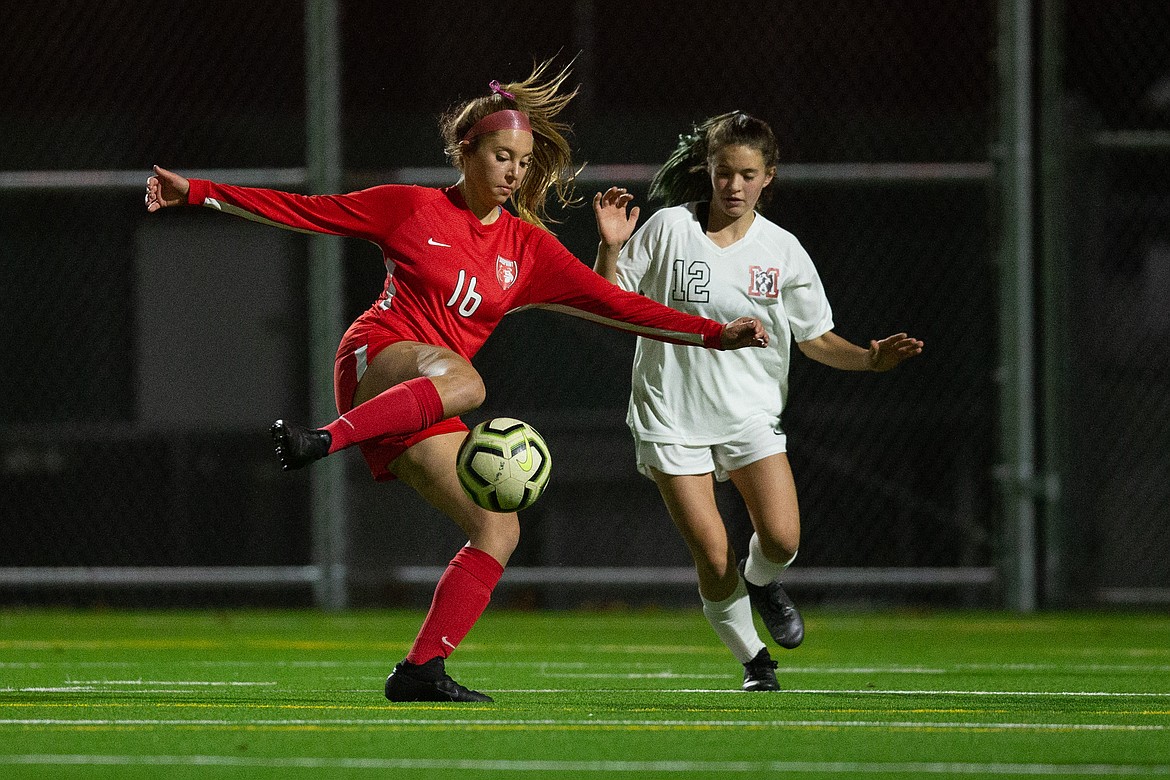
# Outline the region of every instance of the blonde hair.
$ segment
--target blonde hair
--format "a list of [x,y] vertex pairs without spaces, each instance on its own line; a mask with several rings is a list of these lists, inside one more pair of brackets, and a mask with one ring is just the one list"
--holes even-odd
[[578,88],[561,95],[560,90],[570,73],[572,63],[550,78],[545,75],[552,65],[552,59],[534,65],[533,71],[524,81],[502,84],[491,94],[473,99],[447,112],[439,121],[447,157],[457,169],[463,170],[464,156],[475,150],[482,137],[477,136],[464,145],[462,138],[474,124],[489,114],[508,109],[519,110],[528,117],[533,133],[533,159],[521,185],[511,196],[519,217],[525,221],[548,230],[546,223],[557,222],[548,215],[546,203],[549,190],[554,189],[559,203],[566,207],[580,202],[574,191],[574,179],[580,169],[574,169],[571,150],[566,136],[571,133],[571,126],[555,119],[577,93]]

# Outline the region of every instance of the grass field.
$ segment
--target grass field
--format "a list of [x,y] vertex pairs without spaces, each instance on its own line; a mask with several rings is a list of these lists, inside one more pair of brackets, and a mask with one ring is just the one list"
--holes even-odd
[[808,613],[806,644],[796,651],[776,651],[784,692],[747,694],[739,690],[741,668],[720,647],[698,611],[558,613],[490,611],[447,665],[455,679],[496,697],[486,705],[391,705],[381,695],[385,675],[404,654],[422,616],[409,612],[354,612],[330,615],[308,611],[132,612],[0,611],[0,777],[90,778],[95,777],[425,777],[429,778],[574,777],[615,778],[791,776],[832,778],[1170,776],[1170,617],[1146,614],[1052,614],[1024,617],[995,613]]

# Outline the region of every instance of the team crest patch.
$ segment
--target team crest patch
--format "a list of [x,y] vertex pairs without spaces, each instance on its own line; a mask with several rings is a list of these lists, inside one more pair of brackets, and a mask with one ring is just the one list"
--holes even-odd
[[750,277],[749,284],[749,295],[754,297],[777,298],[779,294],[779,268],[763,268],[759,266],[749,266]]
[[516,261],[497,256],[496,263],[496,276],[502,290],[507,290],[513,285],[517,278],[518,268]]

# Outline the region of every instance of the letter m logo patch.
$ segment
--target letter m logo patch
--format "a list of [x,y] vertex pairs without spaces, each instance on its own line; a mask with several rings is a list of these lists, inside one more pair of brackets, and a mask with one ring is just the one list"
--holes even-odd
[[754,265],[749,267],[749,295],[754,297],[777,298],[779,294],[779,268],[764,268]]

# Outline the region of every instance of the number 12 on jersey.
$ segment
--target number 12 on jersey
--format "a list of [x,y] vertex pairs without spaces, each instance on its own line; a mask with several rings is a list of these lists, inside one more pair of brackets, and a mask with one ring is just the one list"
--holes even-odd
[[706,261],[687,261],[683,259],[675,259],[672,265],[672,299],[680,301],[701,302],[709,302],[709,293],[710,269]]

